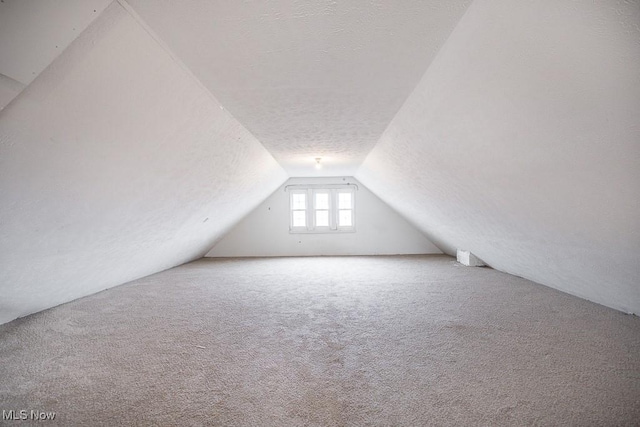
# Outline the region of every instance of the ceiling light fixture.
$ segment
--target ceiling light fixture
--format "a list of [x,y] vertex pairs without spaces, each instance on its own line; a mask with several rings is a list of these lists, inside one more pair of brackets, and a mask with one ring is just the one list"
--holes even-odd
[[321,169],[322,166],[320,162],[321,162],[322,158],[320,157],[316,157],[318,158],[315,158],[316,163],[315,168],[317,169]]

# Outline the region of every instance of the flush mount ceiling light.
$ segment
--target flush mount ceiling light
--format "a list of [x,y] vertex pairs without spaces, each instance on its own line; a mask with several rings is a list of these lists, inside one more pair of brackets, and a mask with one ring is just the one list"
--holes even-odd
[[317,169],[321,169],[322,166],[320,162],[321,162],[322,158],[320,157],[316,157],[315,160],[316,161],[315,168]]

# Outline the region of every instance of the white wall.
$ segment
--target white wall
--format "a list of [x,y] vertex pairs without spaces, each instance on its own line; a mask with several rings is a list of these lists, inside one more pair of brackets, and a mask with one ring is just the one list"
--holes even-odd
[[[213,257],[338,255],[420,254],[443,253],[421,233],[355,179],[351,177],[338,178],[294,178],[290,179],[236,226],[229,234],[225,235],[206,256]],[[355,192],[356,208],[356,231],[349,233],[323,234],[289,234],[289,193],[285,191],[285,186],[297,184],[342,184],[352,183],[357,185],[359,189]]]
[[4,75],[0,74],[0,111],[7,105],[24,89],[25,85],[19,82]]
[[286,174],[253,136],[221,108],[215,99],[165,51],[117,2],[112,3],[91,26],[0,114],[0,323],[204,256],[215,240],[263,200],[286,179]]
[[417,225],[451,255],[457,247],[470,250],[493,267],[625,311],[640,313],[640,25],[640,1],[503,0],[475,0],[422,79],[355,177]]
[[0,73],[25,85],[29,84],[71,44],[103,11],[113,0],[30,0],[4,1],[0,1]]

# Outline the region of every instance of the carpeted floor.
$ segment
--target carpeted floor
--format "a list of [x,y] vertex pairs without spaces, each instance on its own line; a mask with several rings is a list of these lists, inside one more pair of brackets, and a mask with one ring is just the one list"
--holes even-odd
[[[56,419],[36,425],[288,426],[555,425],[597,426],[640,425],[640,319],[486,268],[466,268],[445,256],[363,257],[200,260],[0,326],[0,410],[52,411]],[[1,420],[6,425],[30,425],[26,422]]]

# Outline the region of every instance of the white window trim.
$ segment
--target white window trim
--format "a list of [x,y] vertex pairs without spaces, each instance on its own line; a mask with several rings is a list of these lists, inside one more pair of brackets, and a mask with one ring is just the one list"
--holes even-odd
[[[353,186],[347,185],[342,186],[333,185],[324,187],[317,186],[300,187],[290,190],[289,205],[290,224],[289,229],[289,233],[311,234],[352,233],[356,231],[356,226],[355,221],[356,217],[355,210],[355,192]],[[315,225],[315,193],[329,193],[329,226],[324,226],[320,227]],[[339,214],[338,203],[338,193],[347,192],[351,194],[351,204],[352,226],[347,227],[338,225],[338,218]],[[306,201],[306,225],[303,227],[293,227],[293,194],[306,194],[305,203]]]
[[[299,230],[306,229],[309,222],[309,196],[307,190],[294,190],[290,192],[289,201],[290,225],[290,230]],[[296,227],[293,225],[294,217],[294,211],[300,211],[303,209],[293,209],[293,201],[294,195],[298,194],[305,194],[305,224],[307,224],[303,227]]]

